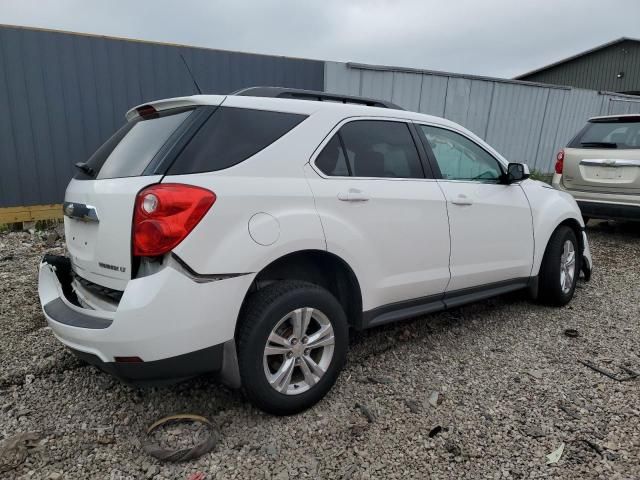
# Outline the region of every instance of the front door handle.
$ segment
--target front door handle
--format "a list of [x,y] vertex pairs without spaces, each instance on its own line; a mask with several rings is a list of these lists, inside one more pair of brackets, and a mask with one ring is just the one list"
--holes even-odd
[[361,202],[368,201],[370,198],[366,193],[358,189],[354,189],[352,188],[345,192],[338,192],[338,199],[342,201],[355,202]]
[[464,206],[472,205],[473,204],[473,200],[466,195],[464,194],[459,194],[459,195],[451,200],[451,203],[455,205]]

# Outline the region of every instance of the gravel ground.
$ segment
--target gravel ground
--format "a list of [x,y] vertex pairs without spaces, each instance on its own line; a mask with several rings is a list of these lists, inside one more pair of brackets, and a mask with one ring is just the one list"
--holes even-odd
[[[203,471],[201,478],[358,478],[582,478],[623,479],[640,478],[640,379],[618,382],[579,363],[584,359],[615,373],[626,367],[640,372],[640,227],[601,223],[589,229],[596,269],[591,283],[579,285],[574,302],[560,310],[534,305],[519,293],[420,319],[354,335],[348,364],[330,395],[314,409],[287,419],[268,416],[251,407],[240,394],[218,386],[211,378],[201,378],[171,388],[134,390],[77,361],[53,337],[39,310],[35,271],[42,252],[63,248],[46,233],[0,233],[0,445],[22,432],[35,433],[18,439],[19,449],[0,450],[0,478],[186,478]],[[140,445],[147,426],[164,415],[188,411],[208,417],[219,428],[221,439],[216,449],[197,460],[179,464],[163,463],[149,456]],[[163,445],[177,443],[199,428],[171,425],[155,435]],[[544,457],[564,444],[559,462],[546,466]],[[580,335],[573,339],[563,334],[566,328],[576,329]]]

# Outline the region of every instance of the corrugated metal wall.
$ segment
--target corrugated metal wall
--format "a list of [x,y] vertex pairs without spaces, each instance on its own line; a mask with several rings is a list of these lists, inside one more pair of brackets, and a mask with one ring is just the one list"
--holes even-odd
[[74,171],[73,163],[84,160],[124,122],[124,113],[131,107],[154,99],[193,94],[195,90],[178,52],[182,52],[204,93],[227,93],[243,87],[259,85],[274,85],[323,90],[324,62],[317,61],[183,47],[12,27],[0,27],[0,207],[58,203],[62,201],[65,188]]
[[552,172],[555,153],[569,141],[591,116],[626,113],[640,113],[640,99],[618,95],[604,94],[594,91],[533,84],[524,82],[395,68],[333,62],[325,62],[325,89],[329,92],[373,97],[391,101],[405,108],[446,118],[461,124],[488,142],[508,159],[527,163],[531,168],[544,172]]
[[531,167],[544,172],[552,171],[555,152],[571,138],[591,115],[640,112],[640,102],[632,97],[516,81],[434,72],[248,54],[4,26],[0,26],[0,180],[0,207],[61,203],[66,185],[74,172],[73,163],[84,160],[124,122],[124,112],[134,105],[155,99],[196,93],[178,53],[183,54],[205,93],[227,93],[246,86],[278,85],[373,97],[390,100],[406,108],[445,117],[460,123],[485,139],[510,159],[527,162]]
[[[618,92],[640,92],[640,41],[626,40],[610,46],[594,51],[585,54],[542,70],[517,77],[521,80],[559,85],[566,85],[580,88]],[[622,72],[622,77],[617,76]]]

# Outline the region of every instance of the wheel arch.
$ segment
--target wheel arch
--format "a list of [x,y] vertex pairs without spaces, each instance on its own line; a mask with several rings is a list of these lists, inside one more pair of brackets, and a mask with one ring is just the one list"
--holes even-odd
[[584,240],[582,234],[583,227],[580,224],[577,219],[573,218],[567,218],[560,223],[554,230],[555,231],[558,227],[563,226],[567,226],[572,229],[576,237],[581,254],[584,250]]
[[584,253],[585,246],[582,232],[584,227],[576,217],[566,215],[554,222],[550,222],[553,227],[546,229],[543,233],[538,230],[538,234],[536,236],[536,246],[540,245],[540,248],[536,247],[534,263],[532,273],[533,277],[539,274],[543,258],[550,240],[555,231],[562,226],[568,226],[574,233],[578,242],[579,251],[581,255]]
[[303,280],[320,286],[326,289],[334,295],[345,311],[350,327],[358,329],[362,327],[362,293],[360,283],[352,267],[343,259],[337,255],[326,250],[306,249],[288,253],[270,262],[258,271],[251,285],[245,294],[236,325],[237,329],[244,312],[247,301],[251,294],[268,284],[280,280]]
[[570,194],[552,188],[540,182],[527,180],[522,185],[531,207],[535,248],[531,275],[535,277],[539,274],[545,251],[553,234],[559,226],[567,226],[573,230],[578,240],[581,253],[585,250],[583,231],[584,225],[580,210],[574,198]]

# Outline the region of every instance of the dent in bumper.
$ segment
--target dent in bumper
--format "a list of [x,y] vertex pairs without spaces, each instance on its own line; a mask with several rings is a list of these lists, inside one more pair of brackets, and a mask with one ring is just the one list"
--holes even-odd
[[104,329],[109,327],[113,323],[113,319],[95,317],[75,310],[71,308],[59,297],[42,306],[47,317],[53,319],[58,322],[67,325],[81,328],[96,329]]
[[71,349],[95,356],[103,363],[113,362],[115,357],[138,356],[146,363],[200,351],[233,340],[240,305],[255,275],[248,275],[207,283],[197,283],[175,269],[167,267],[154,274],[129,281],[116,312],[99,311],[82,308],[69,302],[52,267],[46,263],[41,263],[39,275],[39,294],[43,307],[55,301],[57,305],[63,304],[66,308],[98,322],[105,319],[111,322],[106,328],[89,328],[82,324],[74,324],[47,308],[43,308],[44,314],[55,336]]

